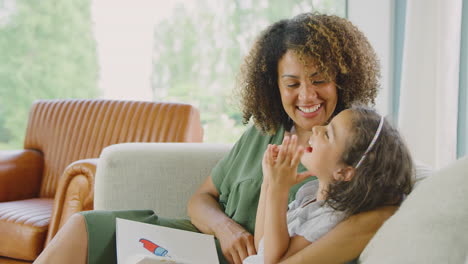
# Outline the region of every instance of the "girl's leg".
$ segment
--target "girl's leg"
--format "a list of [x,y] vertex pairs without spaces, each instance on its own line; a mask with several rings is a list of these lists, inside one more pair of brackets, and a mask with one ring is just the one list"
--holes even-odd
[[69,219],[47,246],[34,263],[40,264],[45,263],[59,263],[82,264],[87,264],[88,237],[85,220],[83,216],[79,214],[75,214]]

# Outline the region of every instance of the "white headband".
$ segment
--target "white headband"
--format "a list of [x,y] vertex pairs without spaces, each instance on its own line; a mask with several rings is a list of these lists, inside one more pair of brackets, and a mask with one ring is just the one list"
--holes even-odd
[[380,120],[380,122],[376,132],[374,136],[374,137],[370,143],[368,147],[359,161],[356,166],[356,168],[358,168],[365,158],[366,156],[372,148],[376,142],[381,132],[383,125],[384,121],[384,117],[382,116]]

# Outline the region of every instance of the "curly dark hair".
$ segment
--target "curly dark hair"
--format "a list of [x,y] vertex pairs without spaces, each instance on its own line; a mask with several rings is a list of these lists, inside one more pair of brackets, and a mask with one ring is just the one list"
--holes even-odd
[[367,149],[377,130],[380,122],[381,116],[372,109],[361,106],[352,106],[352,127],[351,131],[352,139],[348,140],[341,160],[346,164],[355,167],[355,176],[349,181],[340,181],[330,184],[327,193],[325,203],[337,210],[345,212],[347,216],[358,213],[371,210],[384,205],[398,205],[402,202],[404,195],[409,194],[412,188],[411,178],[414,173],[413,162],[410,153],[398,131],[385,120],[381,131],[375,143],[357,169],[356,166]]
[[373,104],[379,87],[380,70],[376,54],[365,36],[349,21],[337,16],[312,13],[305,13],[290,19],[278,21],[263,31],[245,59],[240,72],[238,86],[243,117],[243,123],[247,124],[251,117],[256,126],[263,132],[274,134],[281,125],[289,130],[292,124],[282,105],[278,83],[278,62],[288,50],[294,51],[305,64],[305,58],[312,58],[319,69],[328,77],[336,83],[338,90],[338,103],[332,116],[349,107],[354,103]]

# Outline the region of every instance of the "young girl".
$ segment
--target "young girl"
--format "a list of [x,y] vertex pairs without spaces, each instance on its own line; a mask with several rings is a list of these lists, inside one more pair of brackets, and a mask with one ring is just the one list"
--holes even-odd
[[[294,134],[290,137],[285,136],[281,146],[269,145],[264,154],[262,165],[264,176],[257,213],[255,232],[255,243],[258,254],[245,259],[243,264],[260,263],[277,263],[312,243],[330,230],[338,223],[348,216],[384,205],[399,205],[406,194],[411,191],[411,176],[413,172],[412,161],[409,152],[397,131],[373,110],[362,107],[354,107],[340,113],[326,126],[316,126],[309,141],[310,147],[305,149],[301,146],[297,146],[297,138]],[[291,187],[311,174],[296,174],[299,161],[319,179],[307,183],[297,192],[295,200],[288,206],[288,192]]]

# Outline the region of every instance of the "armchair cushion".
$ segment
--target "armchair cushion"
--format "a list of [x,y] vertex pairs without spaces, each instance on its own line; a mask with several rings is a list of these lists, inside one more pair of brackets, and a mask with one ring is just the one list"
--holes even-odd
[[0,264],[29,264],[32,262],[30,261],[26,261],[15,259],[8,258],[2,257],[0,257]]
[[22,200],[0,203],[0,230],[2,230],[1,236],[0,251],[0,256],[13,257],[25,260],[34,260],[37,256],[42,251],[47,232],[47,227],[49,223],[53,204],[53,199],[42,198]]
[[467,175],[468,169],[468,156],[440,170],[420,183],[407,198],[396,213],[388,220],[383,225],[365,249],[360,258],[362,263],[464,263],[467,257],[468,241],[468,179]]
[[160,216],[172,218],[187,217],[186,204],[189,198],[207,177],[216,163],[225,155],[232,145],[222,144],[194,143],[126,143],[110,146],[104,149],[100,157],[96,173],[94,202],[96,210],[152,209]]

